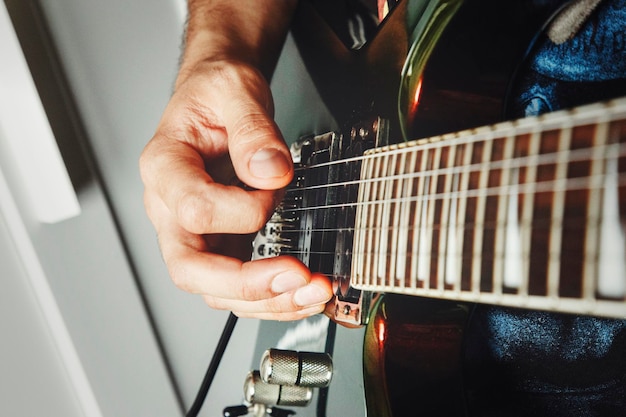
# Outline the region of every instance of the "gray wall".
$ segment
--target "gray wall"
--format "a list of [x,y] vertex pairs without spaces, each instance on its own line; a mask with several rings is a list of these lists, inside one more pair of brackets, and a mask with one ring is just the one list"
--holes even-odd
[[[0,130],[0,275],[3,290],[0,301],[2,309],[0,361],[2,389],[0,415],[78,415],[98,417],[104,415],[175,415],[179,408],[144,307],[99,183],[92,181],[75,190],[53,179],[65,169],[59,159],[54,158],[56,145],[4,4],[0,2],[0,54],[4,60],[0,77],[1,99]],[[29,3],[8,2],[17,27],[29,29],[20,35],[31,52],[32,40],[38,39],[36,22],[26,20]],[[67,200],[61,197],[68,191],[82,210],[61,216],[48,216],[47,209]],[[57,100],[55,109],[63,108],[64,100]],[[50,66],[43,69],[46,74],[54,73]],[[33,187],[45,182],[47,187]]]
[[[170,363],[174,385],[181,393],[186,408],[194,397],[226,318],[226,313],[209,310],[199,297],[188,295],[175,288],[168,276],[158,250],[154,231],[145,216],[142,203],[143,188],[138,175],[137,162],[141,150],[152,134],[170,94],[176,71],[184,19],[184,6],[180,0],[111,0],[107,1],[85,0],[40,0],[61,56],[83,119],[107,191],[110,197],[130,255],[130,261],[147,302],[147,307],[156,325],[157,335],[163,346],[165,360]],[[217,377],[218,382],[207,401],[202,415],[218,415],[225,406],[241,402],[243,377],[249,368],[258,325],[256,320],[240,320],[234,339]],[[146,379],[145,384],[160,383]]]
[[[209,310],[199,297],[183,293],[172,284],[160,255],[153,228],[145,216],[142,200],[143,189],[138,172],[137,162],[144,145],[151,137],[169,97],[176,73],[185,16],[184,0],[107,0],[39,0],[80,112],[103,184],[88,184],[79,190],[82,205],[90,208],[88,216],[64,226],[72,234],[57,248],[54,241],[61,231],[34,227],[31,232],[48,269],[57,277],[66,269],[73,279],[52,279],[53,289],[94,389],[104,416],[149,415],[176,416],[176,395],[180,396],[184,409],[188,408],[193,400],[228,313]],[[333,124],[326,114],[314,119],[304,117],[311,102],[318,101],[302,65],[297,58],[283,60],[276,73],[275,84],[277,119],[289,141],[301,134],[323,131]],[[239,404],[242,399],[242,382],[253,361],[259,323],[255,320],[240,320],[201,416],[220,416],[223,406]],[[94,249],[103,255],[92,262],[88,259]],[[294,90],[307,91],[294,101]],[[96,302],[88,302],[99,293],[104,295]],[[120,226],[121,236],[114,236],[116,224]],[[111,205],[113,216],[106,206],[105,195]],[[161,361],[153,370],[145,365]],[[138,346],[146,346],[144,358]],[[108,347],[99,353],[98,344]],[[125,395],[128,401],[114,402]],[[290,40],[287,47],[294,49]]]
[[32,416],[41,415],[79,417],[84,415],[75,395],[64,364],[58,353],[56,344],[49,336],[50,330],[30,283],[19,253],[8,229],[5,219],[0,209],[0,274],[2,285],[0,293],[0,334],[2,338],[0,345],[0,414],[8,416]]

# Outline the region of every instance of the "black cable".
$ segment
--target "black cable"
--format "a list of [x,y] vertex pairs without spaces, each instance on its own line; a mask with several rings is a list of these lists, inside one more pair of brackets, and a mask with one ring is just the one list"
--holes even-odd
[[207,395],[216,373],[218,367],[222,359],[225,350],[235,327],[238,317],[231,313],[230,313],[221,335],[214,353],[196,397],[191,407],[185,417],[195,417],[198,415]]
[[[317,406],[316,413],[316,417],[326,417],[328,399],[329,387],[323,387],[319,389]],[[336,322],[330,320],[328,326],[325,347],[325,353],[328,353],[332,357],[334,350],[336,335],[337,326]]]

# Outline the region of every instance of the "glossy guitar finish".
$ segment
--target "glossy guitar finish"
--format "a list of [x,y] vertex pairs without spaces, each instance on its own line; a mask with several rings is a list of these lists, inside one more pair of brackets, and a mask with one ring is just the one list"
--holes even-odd
[[[358,51],[349,50],[339,39],[308,2],[301,2],[292,31],[299,51],[321,97],[339,125],[335,141],[317,138],[329,145],[313,144],[305,150],[313,159],[302,161],[306,165],[316,165],[333,160],[351,158],[368,148],[402,140],[402,132],[412,137],[461,129],[498,121],[502,116],[508,84],[534,36],[554,9],[556,5],[535,7],[524,1],[508,3],[506,7],[496,0],[469,0],[465,1],[402,1],[387,18],[374,38]],[[347,288],[345,265],[349,265],[352,241],[350,222],[354,219],[354,206],[341,206],[354,201],[355,186],[348,186],[326,189],[318,186],[332,182],[356,179],[359,167],[339,165],[321,166],[298,178],[298,187],[317,188],[294,198],[308,199],[304,206],[313,204],[329,208],[302,215],[298,230],[316,230],[297,245],[290,253],[299,256],[305,251],[303,260],[314,269],[335,277],[337,289]],[[337,261],[327,250],[335,241],[337,246],[335,252],[342,255]],[[417,97],[413,80],[419,80],[421,96]],[[297,212],[286,217],[299,217]],[[467,112],[482,112],[479,116]],[[417,126],[409,129],[407,123]],[[486,24],[475,26],[480,21]]]
[[461,358],[466,325],[471,309],[471,305],[449,301],[411,298],[387,293],[377,301],[364,338],[364,371],[367,409],[369,416],[425,415],[430,416],[462,416],[465,412],[463,379]]
[[[522,0],[504,2],[495,0],[437,1],[402,1],[384,23],[375,37],[357,52],[347,49],[306,1],[301,4],[293,31],[300,52],[319,94],[336,121],[336,135],[322,140],[327,146],[310,146],[302,163],[320,165],[315,171],[300,171],[298,180],[303,191],[285,200],[287,209],[306,200],[306,204],[326,208],[302,215],[293,210],[279,226],[287,226],[297,235],[304,231],[317,232],[308,237],[297,237],[298,245],[288,244],[276,246],[277,253],[298,256],[315,269],[334,277],[336,291],[344,297],[352,298],[344,270],[352,263],[353,236],[350,224],[357,218],[356,210],[345,203],[355,202],[356,184],[334,189],[324,188],[327,183],[358,180],[358,170],[347,164],[328,165],[324,163],[360,155],[365,149],[387,143],[451,132],[497,122],[515,113],[508,106],[508,96],[520,86],[518,72],[528,64],[525,59],[546,21],[562,5],[560,1],[535,2]],[[365,384],[369,415],[431,415],[452,416],[465,414],[463,348],[472,304],[394,295],[386,295],[380,299],[371,315],[365,338]],[[339,369],[360,366],[354,363],[335,365]],[[290,218],[299,223],[289,226]]]
[[368,150],[361,160],[361,171],[352,256],[351,282],[354,287],[377,292],[388,292],[552,311],[614,317],[626,317],[626,244],[622,226],[626,202],[624,185],[626,168],[620,161],[626,154],[626,100],[616,100],[606,105],[588,105],[569,111],[554,112],[539,118],[530,118],[394,146]]

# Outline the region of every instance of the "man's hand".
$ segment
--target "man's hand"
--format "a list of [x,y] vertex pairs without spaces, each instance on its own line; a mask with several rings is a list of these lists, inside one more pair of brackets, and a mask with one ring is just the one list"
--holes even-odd
[[201,62],[179,83],[154,136],[145,148],[140,161],[141,174],[145,185],[145,204],[147,212],[156,229],[163,256],[172,277],[177,286],[189,292],[201,294],[210,307],[234,311],[239,316],[284,320],[293,320],[321,312],[332,294],[328,278],[313,274],[295,258],[285,257],[244,262],[251,254],[250,236],[264,225],[282,195],[281,189],[292,180],[293,170],[290,154],[272,117],[272,99],[265,78],[255,69],[239,61]]

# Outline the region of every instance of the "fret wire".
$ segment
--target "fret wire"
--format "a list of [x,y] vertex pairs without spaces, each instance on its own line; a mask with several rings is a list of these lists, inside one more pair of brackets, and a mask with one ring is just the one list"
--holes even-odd
[[[381,189],[380,194],[382,198],[380,214],[379,218],[380,232],[378,238],[379,246],[380,250],[377,259],[377,277],[380,284],[384,285],[384,281],[387,274],[387,258],[386,254],[388,250],[388,241],[389,229],[382,227],[385,224],[389,224],[392,202],[390,201],[392,197],[392,180],[387,180],[381,183]],[[388,179],[392,170],[397,157],[397,153],[388,158],[384,158],[382,171]]]
[[[364,227],[363,223],[367,212],[367,205],[357,204],[355,212],[355,225],[353,239],[353,250],[357,253],[363,250],[363,238],[362,231]],[[353,256],[351,260],[351,269],[352,281],[360,283],[363,275],[363,270],[362,257],[357,256]],[[357,187],[357,203],[364,200],[364,199],[366,185]],[[367,165],[366,161],[363,161],[361,167],[361,177],[363,177],[363,173],[367,171]]]
[[[361,204],[366,204],[368,207],[367,220],[365,228],[365,234],[366,238],[365,245],[365,250],[363,258],[365,263],[365,270],[363,274],[365,281],[368,285],[376,285],[376,281],[372,281],[373,277],[372,268],[372,251],[376,226],[376,206],[375,201],[361,202]],[[380,158],[373,158],[370,162],[371,166],[371,174],[366,178],[376,178],[378,175],[378,166],[380,166]],[[377,195],[379,182],[377,181],[372,181],[368,192],[365,198],[370,198]]]
[[[427,198],[423,198],[421,201],[417,201],[417,204],[420,208],[419,213],[418,228],[416,228],[418,247],[417,251],[418,251],[416,266],[417,266],[416,279],[416,286],[418,281],[422,283],[428,280],[429,264],[429,239],[427,231],[427,224],[430,224],[428,216],[430,206]],[[423,189],[424,195],[428,195],[432,182],[432,178],[423,178]]]
[[[606,152],[602,152],[597,148],[593,148],[593,153],[596,158],[591,161],[590,175],[593,179],[589,182],[597,187],[589,191],[588,216],[586,224],[587,230],[585,244],[585,251],[583,285],[583,298],[587,300],[594,300],[596,295],[600,269],[599,256],[598,249],[601,243],[601,218],[603,189],[604,183],[603,176],[605,169],[604,159]],[[604,121],[597,124],[595,139],[596,145],[606,145],[608,140],[608,123]]]
[[[384,200],[385,182],[379,181],[377,184],[376,200],[372,202],[376,210],[375,223],[375,230],[373,234],[372,248],[380,244],[382,231],[381,232]],[[375,284],[380,285],[378,270],[379,257],[376,255],[377,251],[372,251],[371,262],[372,260],[372,273]],[[376,177],[379,178],[383,176],[382,174],[386,169],[389,159],[390,158],[383,158],[379,156],[377,159],[378,163],[376,173]]]
[[[388,279],[392,285],[397,284],[397,272],[396,268],[398,257],[399,244],[398,239],[399,239],[400,219],[401,203],[399,202],[395,204],[392,216],[393,218],[393,223],[391,237],[391,255],[389,258],[389,270]],[[399,173],[405,172],[406,166],[407,153],[402,153],[399,157],[400,159],[398,164],[394,164],[395,167],[394,172],[399,171]],[[394,189],[394,194],[396,198],[402,198],[403,193],[404,182],[402,178],[398,181],[396,181]]]
[[[364,224],[363,233],[363,252],[364,254],[371,251],[370,226],[372,222],[371,219],[373,215],[373,206],[370,204],[364,204],[359,202],[367,207],[367,211],[363,220]],[[370,280],[371,277],[369,265],[369,259],[363,255],[363,279],[366,284],[370,285],[372,284]],[[364,160],[368,165],[367,176],[364,178],[369,179],[374,177],[375,164],[376,160],[371,158],[368,160]],[[369,182],[366,184],[367,188],[367,193],[363,194],[369,202],[372,198],[372,188],[376,182]]]
[[[433,170],[433,175],[425,178],[425,197],[420,204],[422,207],[420,231],[420,253],[418,263],[418,268],[419,272],[418,277],[422,282],[423,288],[428,289],[430,286],[430,273],[432,257],[432,233],[430,233],[428,225],[432,225],[434,216],[433,205],[428,197],[435,192],[433,189],[436,185],[437,177]],[[432,157],[429,156],[428,164],[431,164],[431,168],[437,166],[438,152],[440,156],[440,148],[433,148]]]
[[[495,235],[495,241],[494,250],[496,255],[493,266],[493,292],[496,294],[502,294],[504,278],[504,271],[506,248],[514,243],[506,241],[507,232],[509,227],[516,227],[507,222],[508,207],[517,196],[517,192],[516,188],[512,188],[511,194],[500,194],[498,198],[497,219],[497,225]],[[503,158],[505,160],[512,157],[514,153],[514,147],[515,135],[513,130],[513,135],[507,136],[504,143]],[[504,164],[500,174],[500,186],[511,187],[511,172],[508,165]]]
[[518,294],[523,280],[523,264],[526,256],[523,249],[524,245],[523,228],[519,226],[523,223],[518,214],[520,207],[520,194],[519,190],[520,174],[519,169],[514,169],[511,173],[509,180],[516,191],[511,192],[506,199],[506,216],[505,221],[506,227],[503,236],[504,243],[503,254],[502,277],[502,285],[508,288],[515,289]]
[[[482,262],[483,232],[481,229],[474,229],[474,235],[471,278],[472,288],[472,292],[480,293],[480,285]],[[476,212],[476,223],[484,222],[486,209],[486,205],[487,193],[483,191],[486,190],[488,183],[488,177],[489,171],[482,170],[480,174],[478,190],[484,190],[477,195]],[[493,140],[486,140],[482,152],[482,162],[488,162],[491,157]]]
[[[458,284],[460,280],[462,258],[459,260],[459,251],[462,246],[459,246],[459,232],[461,225],[458,219],[458,208],[459,200],[451,197],[449,205],[448,226],[446,235],[445,266],[445,274],[444,283],[454,288],[458,288]],[[451,186],[453,191],[458,191],[459,187],[459,175],[455,174],[452,177],[452,182]]]
[[[374,215],[374,206],[370,204],[365,204],[368,206],[367,211],[367,216],[365,219],[365,226],[364,231],[365,235],[365,239],[363,243],[364,255],[370,253],[370,249],[372,244],[372,233],[371,229],[373,225],[372,219]],[[370,256],[363,256],[363,278],[367,284],[372,285],[372,275],[370,272]],[[375,177],[376,159],[370,158],[368,174],[367,179]],[[368,198],[374,193],[371,189],[375,186],[375,182],[372,182],[369,186],[365,197]]]
[[[365,279],[371,286],[375,271],[373,267],[373,259],[368,256],[365,260]],[[376,208],[377,210],[376,202],[374,202],[370,205],[368,225],[374,225],[377,217]],[[367,243],[368,253],[372,251],[368,249],[373,248],[374,240],[374,231],[370,228],[366,231],[367,235]],[[378,176],[381,159],[379,158],[375,158],[372,163],[373,169],[373,176]],[[377,199],[378,188],[379,182],[372,182],[371,193]]]
[[[446,235],[446,254],[445,277],[444,282],[456,290],[459,288],[460,284],[462,265],[462,233],[462,226],[459,220],[459,199],[455,198],[451,196],[449,205],[448,226],[448,231]],[[454,155],[450,160],[452,165],[462,165],[466,160],[465,152],[468,146],[461,144],[454,147]],[[452,192],[459,192],[461,184],[461,174],[451,174],[451,188]]]
[[[419,201],[415,201],[416,209],[413,234],[413,240],[416,244],[414,250],[414,255],[412,258],[412,287],[417,287],[425,280],[425,258],[424,253],[426,253],[427,237],[425,233],[427,220],[427,202],[423,199]],[[429,192],[430,178],[426,176],[422,176],[418,178],[418,193],[422,196],[427,196]],[[421,166],[422,170],[428,170],[431,158],[431,153],[433,153],[434,149],[427,150],[422,150],[422,157]]]
[[[530,258],[532,238],[532,225],[535,196],[537,189],[535,188],[538,164],[531,164],[525,171],[525,185],[529,186],[527,190],[520,189],[520,194],[524,195],[522,211],[522,224],[526,224],[530,226],[522,228],[522,278],[518,292],[522,296],[529,296],[530,272]],[[529,139],[529,147],[528,151],[529,157],[533,160],[539,157],[541,136],[538,130],[530,134]],[[521,184],[519,188],[524,188]]]
[[[370,247],[370,233],[367,229],[371,222],[371,218],[373,214],[372,207],[368,204],[364,204],[366,207],[363,218],[364,227],[363,232],[362,246],[364,254]],[[371,159],[367,160],[364,160],[364,166],[367,166],[367,170],[362,170],[362,174],[365,174],[365,178],[370,178],[374,176],[375,160]],[[369,264],[367,259],[364,256],[362,260],[363,266],[362,268],[363,274],[362,278],[364,283],[370,283]],[[374,184],[369,182],[365,186],[366,191],[363,195],[364,198],[371,199],[372,188]]]
[[[366,179],[362,179],[294,188],[288,188],[285,193],[297,193],[306,190],[354,185],[361,185],[367,182],[377,182],[400,179],[401,176],[405,179],[409,177],[430,176],[434,174],[449,174],[460,173],[468,169],[472,172],[482,172],[485,168],[496,169],[503,169],[505,166],[511,169],[516,168],[526,168],[541,165],[555,163],[563,157],[563,153],[569,156],[568,162],[590,161],[589,153],[602,150],[600,158],[604,158],[606,151],[607,145],[599,145],[598,147],[577,149],[570,151],[561,151],[537,155],[533,159],[529,156],[499,161],[487,161],[467,166],[456,166],[440,169],[436,169],[399,175],[394,175],[390,177],[371,177]],[[622,143],[619,147],[618,157],[626,156],[626,143]],[[614,152],[614,148],[610,149]]]
[[[425,262],[426,267],[424,270],[424,288],[429,289],[431,286],[430,277],[433,270],[433,262],[431,254],[433,251],[433,228],[426,228],[426,239],[425,252],[422,253],[422,258]],[[430,200],[427,209],[428,216],[427,219],[427,224],[432,225],[434,222],[436,204],[435,206],[435,200]],[[433,167],[441,166],[440,165],[442,150],[443,148],[439,147],[435,149],[433,160]],[[437,184],[440,177],[437,175],[432,175],[429,187],[432,192],[436,193],[437,189]]]
[[605,177],[602,200],[602,208],[599,251],[599,261],[597,291],[598,295],[613,298],[624,298],[626,294],[626,268],[624,256],[626,252],[624,234],[620,219],[619,192],[615,179],[619,170],[619,161],[607,154],[608,158],[605,162]]
[[[418,282],[421,278],[419,276],[420,259],[419,252],[422,244],[425,244],[425,240],[419,239],[422,227],[422,212],[425,207],[417,201],[415,201],[415,215],[413,223],[414,225],[412,241],[414,243],[410,260],[411,264],[411,271],[410,276],[412,288],[417,288]],[[429,156],[429,150],[424,149],[419,151],[421,155],[420,168],[420,172],[426,170]],[[428,183],[428,182],[425,176],[418,177],[417,192],[418,195],[423,195],[425,194],[424,190]]]
[[[409,241],[408,228],[410,223],[411,202],[403,201],[399,204],[401,208],[400,217],[401,217],[400,224],[401,224],[398,236],[398,243],[396,275],[397,280],[401,280],[403,286],[406,286],[406,278],[408,242]],[[403,190],[401,194],[403,196],[408,196],[413,188],[413,177],[409,177],[407,181],[403,181]],[[417,153],[414,149],[410,154],[409,169],[413,169],[416,165]],[[403,165],[402,170],[406,171],[406,165]],[[403,158],[403,164],[407,159]]]
[[[565,207],[565,196],[566,194],[564,190],[557,190],[553,192],[553,198],[552,207],[548,257],[547,286],[547,293],[549,297],[557,298],[559,294],[560,268],[560,255],[562,244],[562,225]],[[567,153],[570,147],[572,132],[572,128],[568,126],[561,129],[559,137],[559,154],[561,155],[556,162],[555,180],[567,180],[567,170],[568,162]]]
[[[458,197],[459,203],[458,215],[456,220],[459,225],[457,239],[459,243],[458,246],[458,261],[459,267],[457,281],[455,285],[455,289],[460,292],[461,286],[463,259],[463,251],[465,235],[465,229],[468,225],[465,222],[467,206],[467,199]],[[462,195],[462,191],[469,189],[470,170],[464,170],[461,174],[461,184],[459,188],[459,195]],[[473,151],[473,143],[466,143],[464,151],[464,159],[463,163],[466,167],[470,165]]]
[[[442,290],[445,288],[446,278],[449,273],[447,269],[447,258],[446,254],[449,244],[448,235],[450,227],[449,215],[451,198],[443,198],[441,206],[441,227],[439,233],[439,248],[437,248],[438,253],[437,288]],[[448,148],[448,159],[446,162],[446,167],[455,166],[456,147],[453,143]],[[449,196],[452,188],[452,176],[456,174],[446,174],[444,177],[444,193]]]
[[[381,207],[381,220],[380,227],[386,226],[380,231],[379,244],[379,252],[377,258],[377,282],[383,286],[386,284],[387,267],[387,258],[386,254],[388,251],[388,238],[390,229],[387,226],[389,223],[391,211],[391,206],[393,203],[389,201],[392,197],[391,191],[392,191],[391,183],[393,180],[389,178],[394,163],[398,153],[395,153],[389,157],[386,157],[381,174],[383,174],[386,178],[385,182],[381,182],[382,188],[380,194],[382,196]],[[384,254],[382,250],[383,246],[385,249]]]
[[[372,206],[369,204],[363,204],[365,200],[359,202],[368,207],[364,214],[363,221],[363,226],[364,226],[362,243],[363,251],[367,249],[369,250],[369,234],[367,230],[370,226],[372,213]],[[368,258],[362,257],[362,261],[363,280],[371,285],[370,276],[368,273]],[[374,178],[375,160],[370,157],[367,161],[368,170],[367,168],[365,179]],[[366,186],[367,193],[364,193],[364,198],[371,202],[372,196],[372,187],[373,183],[368,183]]]

